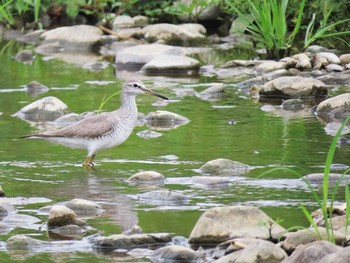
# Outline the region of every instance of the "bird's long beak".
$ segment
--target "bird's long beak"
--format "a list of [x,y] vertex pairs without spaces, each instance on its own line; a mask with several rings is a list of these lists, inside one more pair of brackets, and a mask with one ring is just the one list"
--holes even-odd
[[156,96],[163,99],[168,100],[169,100],[168,98],[156,92],[150,90],[146,88],[142,88],[142,89],[144,92],[145,93],[151,95]]

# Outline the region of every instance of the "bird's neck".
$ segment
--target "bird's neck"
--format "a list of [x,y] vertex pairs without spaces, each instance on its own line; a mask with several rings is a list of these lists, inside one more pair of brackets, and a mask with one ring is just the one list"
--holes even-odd
[[132,117],[137,118],[138,110],[137,111],[136,99],[136,95],[135,95],[123,93],[121,95],[121,104],[120,109],[125,115],[129,115],[129,117]]

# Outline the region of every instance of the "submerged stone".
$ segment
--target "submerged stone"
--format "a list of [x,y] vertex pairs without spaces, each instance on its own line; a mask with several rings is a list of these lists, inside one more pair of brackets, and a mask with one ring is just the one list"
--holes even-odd
[[6,241],[6,249],[9,250],[30,250],[36,247],[39,247],[46,243],[48,242],[46,242],[29,237],[25,235],[15,235],[11,237]]
[[33,51],[29,50],[25,50],[21,51],[15,55],[15,59],[20,62],[26,64],[32,64],[35,58]]
[[128,182],[133,183],[137,183],[158,184],[163,184],[165,180],[165,178],[162,174],[155,171],[142,171],[133,175],[126,180]]
[[159,204],[157,203],[173,204],[186,203],[188,202],[188,198],[183,194],[175,191],[165,190],[156,190],[148,192],[138,195],[138,199],[141,201],[150,203],[154,203]]
[[53,121],[69,112],[68,106],[56,97],[48,96],[50,97],[45,97],[34,102],[24,107],[13,115],[22,119],[30,121],[38,121],[36,122],[45,121]]
[[96,216],[102,213],[103,210],[101,206],[98,204],[94,202],[88,200],[76,198],[77,199],[73,199],[65,203],[64,205],[75,212],[78,216]]
[[187,262],[191,262],[199,259],[200,256],[197,252],[190,248],[178,245],[168,245],[170,246],[163,247],[156,250],[154,252],[153,256],[163,261],[174,261]]
[[235,176],[246,173],[248,172],[250,168],[248,165],[235,161],[223,158],[213,160],[209,161],[202,166],[201,166],[199,170],[202,174],[215,175]]

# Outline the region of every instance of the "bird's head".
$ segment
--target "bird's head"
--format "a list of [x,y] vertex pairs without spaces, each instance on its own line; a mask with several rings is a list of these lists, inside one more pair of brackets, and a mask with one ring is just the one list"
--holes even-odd
[[134,80],[129,80],[125,82],[123,86],[123,91],[124,93],[136,95],[144,93],[159,97],[163,99],[168,100],[168,98],[156,92],[150,90],[146,88],[144,84],[140,81]]

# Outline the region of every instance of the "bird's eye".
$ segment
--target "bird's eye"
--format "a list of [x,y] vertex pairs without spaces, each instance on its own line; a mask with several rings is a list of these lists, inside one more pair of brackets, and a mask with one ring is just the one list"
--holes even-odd
[[138,84],[134,83],[136,84],[133,84],[134,89],[135,88],[138,88],[139,87]]

